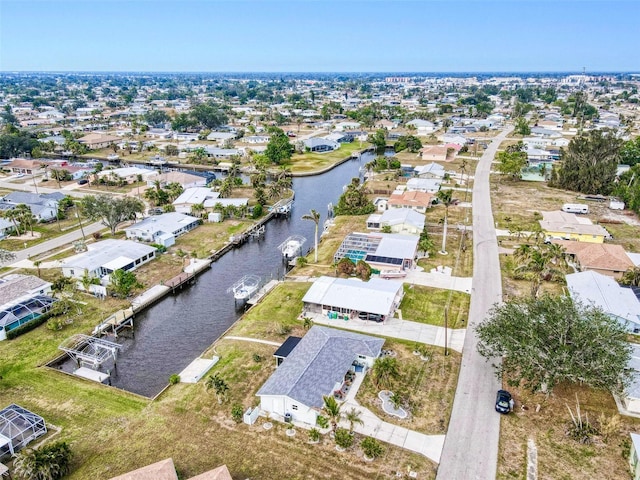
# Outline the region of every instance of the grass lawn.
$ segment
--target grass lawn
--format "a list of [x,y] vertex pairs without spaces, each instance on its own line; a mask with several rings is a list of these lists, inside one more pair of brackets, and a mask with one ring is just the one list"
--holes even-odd
[[470,299],[470,295],[466,293],[416,285],[404,285],[404,290],[405,294],[400,306],[402,313],[402,319],[439,326],[444,326],[444,310],[448,304],[448,327],[453,328],[465,328],[469,310]]
[[343,143],[339,149],[331,152],[321,154],[317,153],[294,154],[292,158],[290,166],[293,173],[305,173],[320,170],[329,167],[337,162],[349,157],[353,153],[367,148],[371,145],[366,142],[355,141],[351,143]]
[[[526,461],[527,441],[530,437],[535,441],[538,452],[538,478],[545,479],[618,479],[629,478],[628,456],[630,441],[629,432],[637,432],[640,427],[640,419],[620,416],[621,423],[618,429],[606,440],[598,436],[592,445],[581,444],[566,436],[566,429],[571,421],[567,406],[575,412],[577,394],[583,416],[586,412],[591,424],[597,424],[602,413],[608,418],[618,414],[612,395],[608,392],[573,386],[560,386],[555,388],[548,400],[544,394],[532,394],[527,390],[510,387],[506,388],[514,395],[516,405],[513,414],[502,416],[497,478],[501,480],[526,478]],[[537,404],[541,406],[540,411],[536,412]],[[527,409],[522,411],[523,403]]]
[[385,413],[377,396],[382,387],[375,387],[371,374],[366,376],[356,396],[359,403],[368,408],[385,421],[427,434],[442,434],[446,433],[456,388],[461,357],[459,353],[450,351],[449,355],[444,356],[444,349],[436,347],[427,347],[429,360],[424,362],[420,356],[413,355],[413,346],[406,342],[386,340],[384,348],[393,350],[397,355],[400,377],[391,384],[389,389],[406,399],[406,405],[411,414],[407,419],[403,420]]
[[[80,227],[73,211],[69,213],[68,219],[60,220],[59,225],[56,221],[48,223],[39,223],[34,225],[33,231],[39,233],[35,237],[31,237],[30,228],[18,238],[10,236],[0,241],[0,248],[14,251],[24,249],[26,244],[27,248],[59,236],[79,229]],[[83,226],[88,225],[91,221],[82,217],[82,222]],[[24,227],[21,227],[21,232],[24,232]]]
[[254,221],[249,219],[229,219],[220,223],[206,222],[197,228],[177,238],[175,245],[171,247],[170,251],[176,251],[180,249],[198,258],[205,258],[221,248],[229,242],[229,237],[242,232],[254,224]]

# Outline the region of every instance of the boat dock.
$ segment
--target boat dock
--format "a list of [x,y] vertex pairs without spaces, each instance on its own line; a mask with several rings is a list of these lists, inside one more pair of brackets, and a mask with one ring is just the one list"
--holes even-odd
[[283,199],[279,201],[270,208],[270,212],[276,216],[285,216],[285,217],[290,215],[293,203],[293,197],[287,199]]
[[117,339],[117,333],[124,328],[131,328],[133,331],[134,325],[134,317],[135,313],[133,308],[131,307],[116,312],[108,317],[102,322],[94,328],[93,335],[108,334],[113,334]]
[[246,303],[251,306],[256,304],[260,302],[264,296],[265,296],[280,282],[277,280],[271,280],[264,286],[253,296]]

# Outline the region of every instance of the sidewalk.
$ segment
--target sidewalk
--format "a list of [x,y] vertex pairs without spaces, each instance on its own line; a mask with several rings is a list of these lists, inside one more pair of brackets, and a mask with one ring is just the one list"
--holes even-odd
[[[329,326],[356,331],[363,333],[407,340],[414,342],[428,344],[443,347],[445,346],[445,328],[437,326],[393,318],[381,323],[365,320],[361,320],[356,318],[347,320],[330,319],[325,316],[307,313],[306,315],[311,317],[315,325],[316,324]],[[448,347],[461,353],[467,329],[448,329],[447,332],[448,337],[447,341]]]

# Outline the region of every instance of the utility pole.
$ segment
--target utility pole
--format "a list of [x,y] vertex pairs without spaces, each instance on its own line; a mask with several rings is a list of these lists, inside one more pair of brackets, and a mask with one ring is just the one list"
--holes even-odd
[[87,243],[86,242],[85,234],[83,228],[83,227],[79,213],[77,207],[76,208],[76,216],[78,220],[80,227],[83,239],[83,242]]
[[448,330],[448,304],[445,308],[444,313],[444,324],[445,332],[444,351],[444,355],[448,357],[448,340],[447,336]]

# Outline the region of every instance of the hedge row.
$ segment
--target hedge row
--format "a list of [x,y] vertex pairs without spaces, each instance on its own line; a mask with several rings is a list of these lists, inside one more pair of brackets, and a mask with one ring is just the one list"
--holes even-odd
[[32,320],[25,324],[24,324],[17,328],[11,330],[6,333],[7,339],[11,340],[36,328],[46,322],[51,316],[50,312],[46,312],[37,318]]

